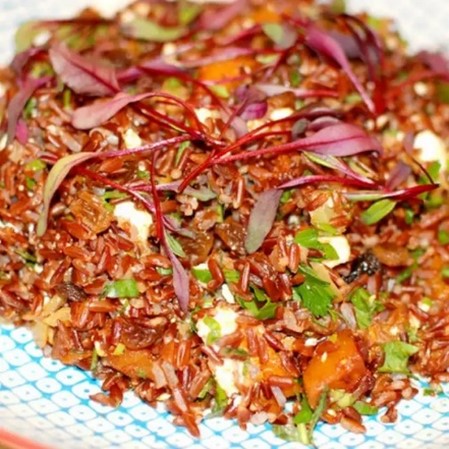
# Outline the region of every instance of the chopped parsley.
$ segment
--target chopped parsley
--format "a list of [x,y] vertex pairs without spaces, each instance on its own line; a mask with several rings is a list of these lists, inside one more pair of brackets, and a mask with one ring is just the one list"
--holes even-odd
[[298,301],[316,317],[322,317],[328,314],[333,300],[335,296],[335,294],[329,283],[319,278],[311,268],[303,266],[299,269],[305,276],[305,281],[299,286],[293,288],[293,299]]
[[277,308],[277,304],[272,302],[268,296],[260,289],[252,285],[252,290],[254,294],[254,299],[248,301],[242,298],[236,297],[237,302],[245,309],[249,311],[256,319],[263,320],[272,318],[275,316]]
[[319,238],[318,232],[315,228],[310,228],[298,232],[295,236],[294,242],[298,244],[305,248],[311,249],[315,249],[321,251],[324,255],[325,259],[330,260],[334,260],[338,259],[338,255],[336,251],[332,245],[328,243],[320,243]]
[[120,279],[122,280],[117,280],[110,283],[106,286],[104,296],[111,298],[133,298],[137,297],[141,294],[138,289],[137,282],[133,279]]
[[400,373],[405,374],[409,374],[408,363],[410,357],[418,351],[417,347],[408,343],[400,341],[394,341],[383,344],[385,356],[384,364],[379,368],[379,372]]
[[383,307],[376,299],[374,295],[370,295],[366,289],[362,288],[358,288],[358,289],[354,291],[350,298],[355,310],[355,314],[357,323],[360,329],[366,329],[370,325],[375,314],[383,309]]

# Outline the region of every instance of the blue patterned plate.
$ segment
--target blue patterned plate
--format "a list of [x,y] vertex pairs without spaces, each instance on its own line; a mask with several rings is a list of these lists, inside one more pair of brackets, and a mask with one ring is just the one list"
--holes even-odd
[[[44,357],[33,341],[30,333],[25,329],[15,329],[6,325],[0,325],[0,444],[19,449],[40,449],[44,447],[56,449],[178,449],[182,448],[197,449],[298,449],[304,446],[297,443],[288,443],[275,437],[268,426],[248,426],[248,431],[242,431],[234,422],[216,418],[207,420],[200,426],[202,439],[196,440],[184,429],[173,425],[171,418],[163,409],[154,409],[144,404],[130,393],[118,409],[108,408],[89,400],[88,396],[101,390],[99,385],[89,374],[72,367],[65,367],[58,362]],[[349,433],[339,426],[319,425],[315,435],[315,443],[321,449],[345,449],[349,448],[368,449],[440,449],[449,444],[449,389],[446,385],[446,395],[432,397],[420,395],[411,401],[403,401],[399,407],[399,418],[395,424],[383,424],[376,416],[366,420],[367,433],[362,435]],[[444,0],[428,0],[425,4],[416,0],[376,0],[351,0],[350,5],[353,9],[368,8],[375,13],[397,17],[402,31],[415,49],[424,47],[443,48],[449,43],[449,4]],[[11,56],[13,29],[22,21],[32,18],[67,17],[83,6],[91,3],[104,10],[125,4],[128,0],[79,0],[68,5],[58,0],[0,0],[0,60],[5,63]]]

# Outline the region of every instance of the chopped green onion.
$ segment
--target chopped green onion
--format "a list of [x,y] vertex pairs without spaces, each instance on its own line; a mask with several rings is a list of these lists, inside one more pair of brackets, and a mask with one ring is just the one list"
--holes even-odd
[[25,179],[25,185],[28,191],[29,190],[33,190],[37,183],[33,178],[26,176]]
[[353,404],[354,409],[359,413],[359,414],[368,416],[377,414],[379,410],[378,407],[374,406],[362,401],[358,401]]
[[192,269],[192,273],[195,278],[201,282],[205,284],[206,284],[212,280],[213,278],[211,273],[209,269],[203,268],[199,268],[193,267]]
[[173,273],[173,269],[171,267],[167,268],[161,267],[156,267],[156,270],[160,275],[165,276],[172,275]]
[[115,356],[119,356],[122,355],[125,351],[126,348],[124,344],[120,343],[119,342],[113,352],[114,357]]
[[221,337],[221,327],[218,321],[214,318],[210,316],[207,316],[203,318],[203,320],[204,324],[208,327],[210,331],[209,332],[206,339],[206,343],[209,345],[214,343],[216,341]]
[[226,283],[230,284],[231,283],[237,283],[240,279],[240,275],[239,271],[235,270],[228,270],[224,269],[223,272],[226,282]]
[[262,29],[266,36],[270,38],[275,44],[281,44],[283,40],[284,34],[284,29],[281,24],[275,23],[266,23],[262,25]]
[[388,215],[388,214],[392,212],[396,205],[396,202],[388,199],[384,199],[378,201],[374,203],[366,210],[362,212],[361,217],[362,220],[365,224],[370,225],[374,224],[378,222]]
[[133,279],[123,279],[117,280],[112,282],[107,285],[105,291],[104,296],[111,298],[133,298],[137,297],[141,294],[138,289],[137,282]]
[[449,244],[449,232],[445,230],[439,230],[438,233],[438,240],[441,245],[445,245]]
[[189,141],[183,141],[179,146],[176,153],[175,160],[175,166],[178,166],[182,156],[186,149],[190,146],[191,142]]
[[42,170],[46,168],[46,163],[40,159],[35,159],[32,161],[27,163],[24,168],[25,170],[34,171],[38,171]]
[[219,97],[222,98],[229,98],[230,94],[229,89],[224,85],[212,85],[208,87]]

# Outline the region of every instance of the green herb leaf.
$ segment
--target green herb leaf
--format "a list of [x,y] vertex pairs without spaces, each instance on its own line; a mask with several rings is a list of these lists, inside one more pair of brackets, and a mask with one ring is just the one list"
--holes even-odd
[[212,409],[212,414],[214,415],[221,414],[227,405],[228,403],[228,398],[226,393],[224,389],[217,383],[216,386],[215,400]]
[[255,297],[252,301],[248,301],[242,298],[236,297],[237,302],[245,309],[249,311],[256,319],[263,320],[272,318],[275,316],[277,308],[277,304],[272,302],[264,292],[253,285],[252,288]]
[[94,348],[92,352],[92,356],[91,360],[90,369],[92,372],[95,372],[97,368],[98,364],[98,353],[95,347]]
[[16,32],[15,37],[15,49],[16,53],[24,51],[31,47],[36,36],[40,34],[42,30],[40,21],[29,21],[20,25]]
[[46,163],[44,162],[40,159],[36,159],[32,161],[27,163],[24,168],[27,171],[38,171],[42,170],[46,168]]
[[37,259],[35,255],[32,254],[28,251],[19,249],[15,251],[26,263],[26,264],[33,265],[36,263],[37,263]]
[[173,275],[173,270],[170,266],[170,268],[159,267],[156,267],[156,271],[163,276]]
[[449,83],[447,82],[438,82],[436,85],[436,96],[440,102],[445,104],[449,104]]
[[286,425],[272,425],[272,431],[277,437],[282,439],[286,441],[295,442],[301,443],[306,445],[310,444],[310,441],[306,426],[305,424],[301,424],[297,425],[288,424]]
[[199,15],[202,11],[202,7],[200,5],[190,2],[186,2],[182,1],[179,6],[178,13],[178,21],[180,25],[186,26],[193,22]]
[[167,232],[166,231],[166,236],[167,242],[169,246],[173,253],[179,257],[185,257],[186,255],[179,241],[169,233]]
[[366,415],[369,416],[378,414],[379,408],[362,401],[358,401],[353,404],[354,409],[359,413],[362,415]]
[[383,306],[378,302],[376,300],[374,295],[370,295],[367,290],[363,288],[359,288],[354,291],[350,298],[350,300],[354,306],[356,319],[359,328],[364,329],[368,328],[371,323],[373,318],[376,313],[383,309]]
[[229,89],[224,85],[213,85],[209,86],[209,89],[213,91],[218,97],[223,98],[229,98],[230,94]]
[[370,225],[374,224],[378,222],[388,215],[388,214],[392,212],[396,205],[396,202],[388,199],[384,199],[374,203],[366,210],[362,212],[361,217],[362,220],[365,224]]
[[203,320],[204,324],[208,326],[210,330],[210,331],[207,336],[206,342],[208,345],[212,344],[216,341],[221,337],[221,327],[218,321],[214,318],[210,316],[206,316]]
[[300,245],[306,248],[311,249],[316,249],[322,252],[326,260],[334,260],[338,259],[338,255],[335,249],[331,244],[327,243],[321,243],[319,240],[319,235],[317,230],[313,228],[309,228],[298,232],[295,236],[294,241]]
[[190,141],[184,141],[179,145],[175,158],[175,166],[178,166],[182,156],[185,150],[188,148],[191,143]]
[[303,266],[299,269],[306,277],[304,282],[299,286],[293,288],[294,295],[293,299],[298,300],[299,297],[302,306],[309,310],[315,317],[321,317],[326,315],[329,313],[330,307],[335,296],[335,294],[330,285],[330,284],[320,279],[312,269],[308,267]]
[[405,214],[405,220],[406,224],[411,225],[413,222],[415,214],[413,210],[409,208],[405,208],[404,212]]
[[193,267],[192,269],[192,273],[195,278],[201,282],[205,284],[206,284],[212,280],[213,278],[211,273],[209,269],[203,268],[199,268]]
[[313,414],[313,412],[305,396],[304,395],[301,401],[301,408],[299,412],[293,417],[293,420],[294,424],[299,424],[303,423],[306,424],[310,422],[312,418]]
[[36,185],[37,183],[33,178],[26,176],[25,179],[25,183],[27,190],[32,191]]
[[106,286],[105,292],[105,296],[111,298],[133,298],[137,297],[141,294],[138,289],[137,282],[133,279],[120,279],[122,280],[117,280],[110,283]]
[[138,17],[130,22],[125,24],[122,30],[125,35],[132,38],[148,41],[161,43],[173,41],[178,39],[186,33],[186,29],[184,26],[170,27],[164,27],[155,22],[148,19]]
[[123,354],[125,352],[126,348],[124,344],[122,343],[118,343],[113,352],[114,357],[115,356],[119,356]]
[[445,245],[449,244],[449,232],[445,230],[439,230],[438,233],[438,241],[441,245]]
[[313,432],[321,416],[325,410],[326,408],[328,392],[328,388],[326,387],[323,391],[320,397],[318,404],[313,413],[309,426],[309,440],[313,442]]
[[318,240],[318,232],[315,228],[310,228],[297,232],[294,239],[295,243],[296,243],[306,248],[310,248],[319,249],[321,248],[321,244]]
[[408,365],[409,357],[419,351],[417,347],[407,343],[400,341],[395,341],[389,342],[383,345],[385,356],[384,364],[379,368],[379,372],[401,373],[405,374],[409,373]]
[[282,43],[284,36],[284,30],[282,25],[277,23],[266,23],[262,25],[263,32],[276,44],[279,45]]
[[240,279],[240,275],[239,271],[235,270],[228,270],[224,269],[223,272],[226,282],[226,283],[230,284],[231,283],[237,283]]

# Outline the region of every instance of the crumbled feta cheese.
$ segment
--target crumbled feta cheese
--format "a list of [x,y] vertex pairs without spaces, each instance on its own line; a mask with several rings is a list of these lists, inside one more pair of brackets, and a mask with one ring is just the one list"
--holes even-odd
[[398,326],[392,326],[389,332],[391,334],[389,335],[395,336],[399,334],[399,330]]
[[141,146],[142,142],[140,137],[139,136],[133,129],[130,128],[126,130],[126,131],[123,135],[124,143],[126,148],[128,149],[135,148]]
[[149,234],[149,229],[153,222],[153,219],[150,213],[137,209],[133,201],[125,201],[116,205],[114,209],[114,214],[120,227],[126,230],[126,229],[130,228],[131,237],[143,244],[146,244]]
[[416,94],[420,96],[424,96],[427,95],[428,91],[428,88],[426,84],[422,82],[418,82],[414,84],[414,90]]
[[316,338],[307,338],[304,344],[307,347],[312,347],[317,345],[318,341],[318,339]]
[[219,114],[218,111],[207,108],[195,108],[195,112],[197,116],[199,121],[204,124],[206,124],[207,119],[211,118],[214,119],[219,118]]
[[270,114],[270,119],[273,120],[280,120],[285,118],[289,116],[294,112],[293,109],[289,108],[280,108],[273,110]]
[[171,42],[168,42],[163,45],[161,53],[165,56],[169,56],[175,54],[177,49],[176,45],[175,44]]
[[320,228],[320,226],[324,224],[328,224],[335,215],[334,208],[335,204],[334,200],[331,195],[322,205],[313,210],[309,212],[311,223],[314,227]]
[[4,133],[2,137],[0,139],[0,150],[4,150],[2,149],[6,148],[7,137],[7,133]]
[[322,243],[328,243],[333,247],[337,254],[338,258],[334,260],[325,260],[321,263],[327,267],[332,268],[341,264],[348,262],[350,258],[351,252],[350,246],[348,241],[346,237],[342,236],[324,236],[317,239]]
[[36,35],[33,40],[33,45],[37,47],[45,45],[47,43],[51,36],[51,34],[48,30],[44,30]]
[[94,342],[95,349],[98,355],[98,356],[102,357],[106,357],[107,353],[106,355],[105,351],[102,349],[101,342],[97,341]]
[[438,161],[440,164],[442,169],[445,169],[447,164],[447,155],[446,146],[443,140],[433,132],[429,130],[425,130],[420,132],[416,135],[414,143],[414,147],[421,151],[418,157],[421,162],[431,162]]
[[235,303],[235,299],[234,296],[231,291],[228,284],[226,284],[226,283],[222,285],[221,292],[224,299],[229,303]]
[[[238,315],[232,309],[225,307],[218,307],[212,317],[219,323],[220,327],[220,331],[221,337],[232,333],[237,330],[237,326],[236,319]],[[205,343],[211,330],[208,325],[204,321],[204,319],[200,319],[196,322],[197,334]]]
[[227,335],[232,333],[237,330],[237,326],[236,319],[239,315],[231,309],[222,307],[220,307],[216,312],[214,317],[220,325],[221,329],[221,335]]
[[226,393],[228,397],[239,392],[239,390],[237,387],[236,382],[241,382],[240,379],[243,379],[243,374],[244,362],[238,360],[234,360],[229,358],[225,358],[222,365],[216,366],[215,373],[215,380],[219,385]]
[[420,301],[418,304],[419,309],[425,312],[429,312],[430,308],[431,308],[431,304],[427,301]]

